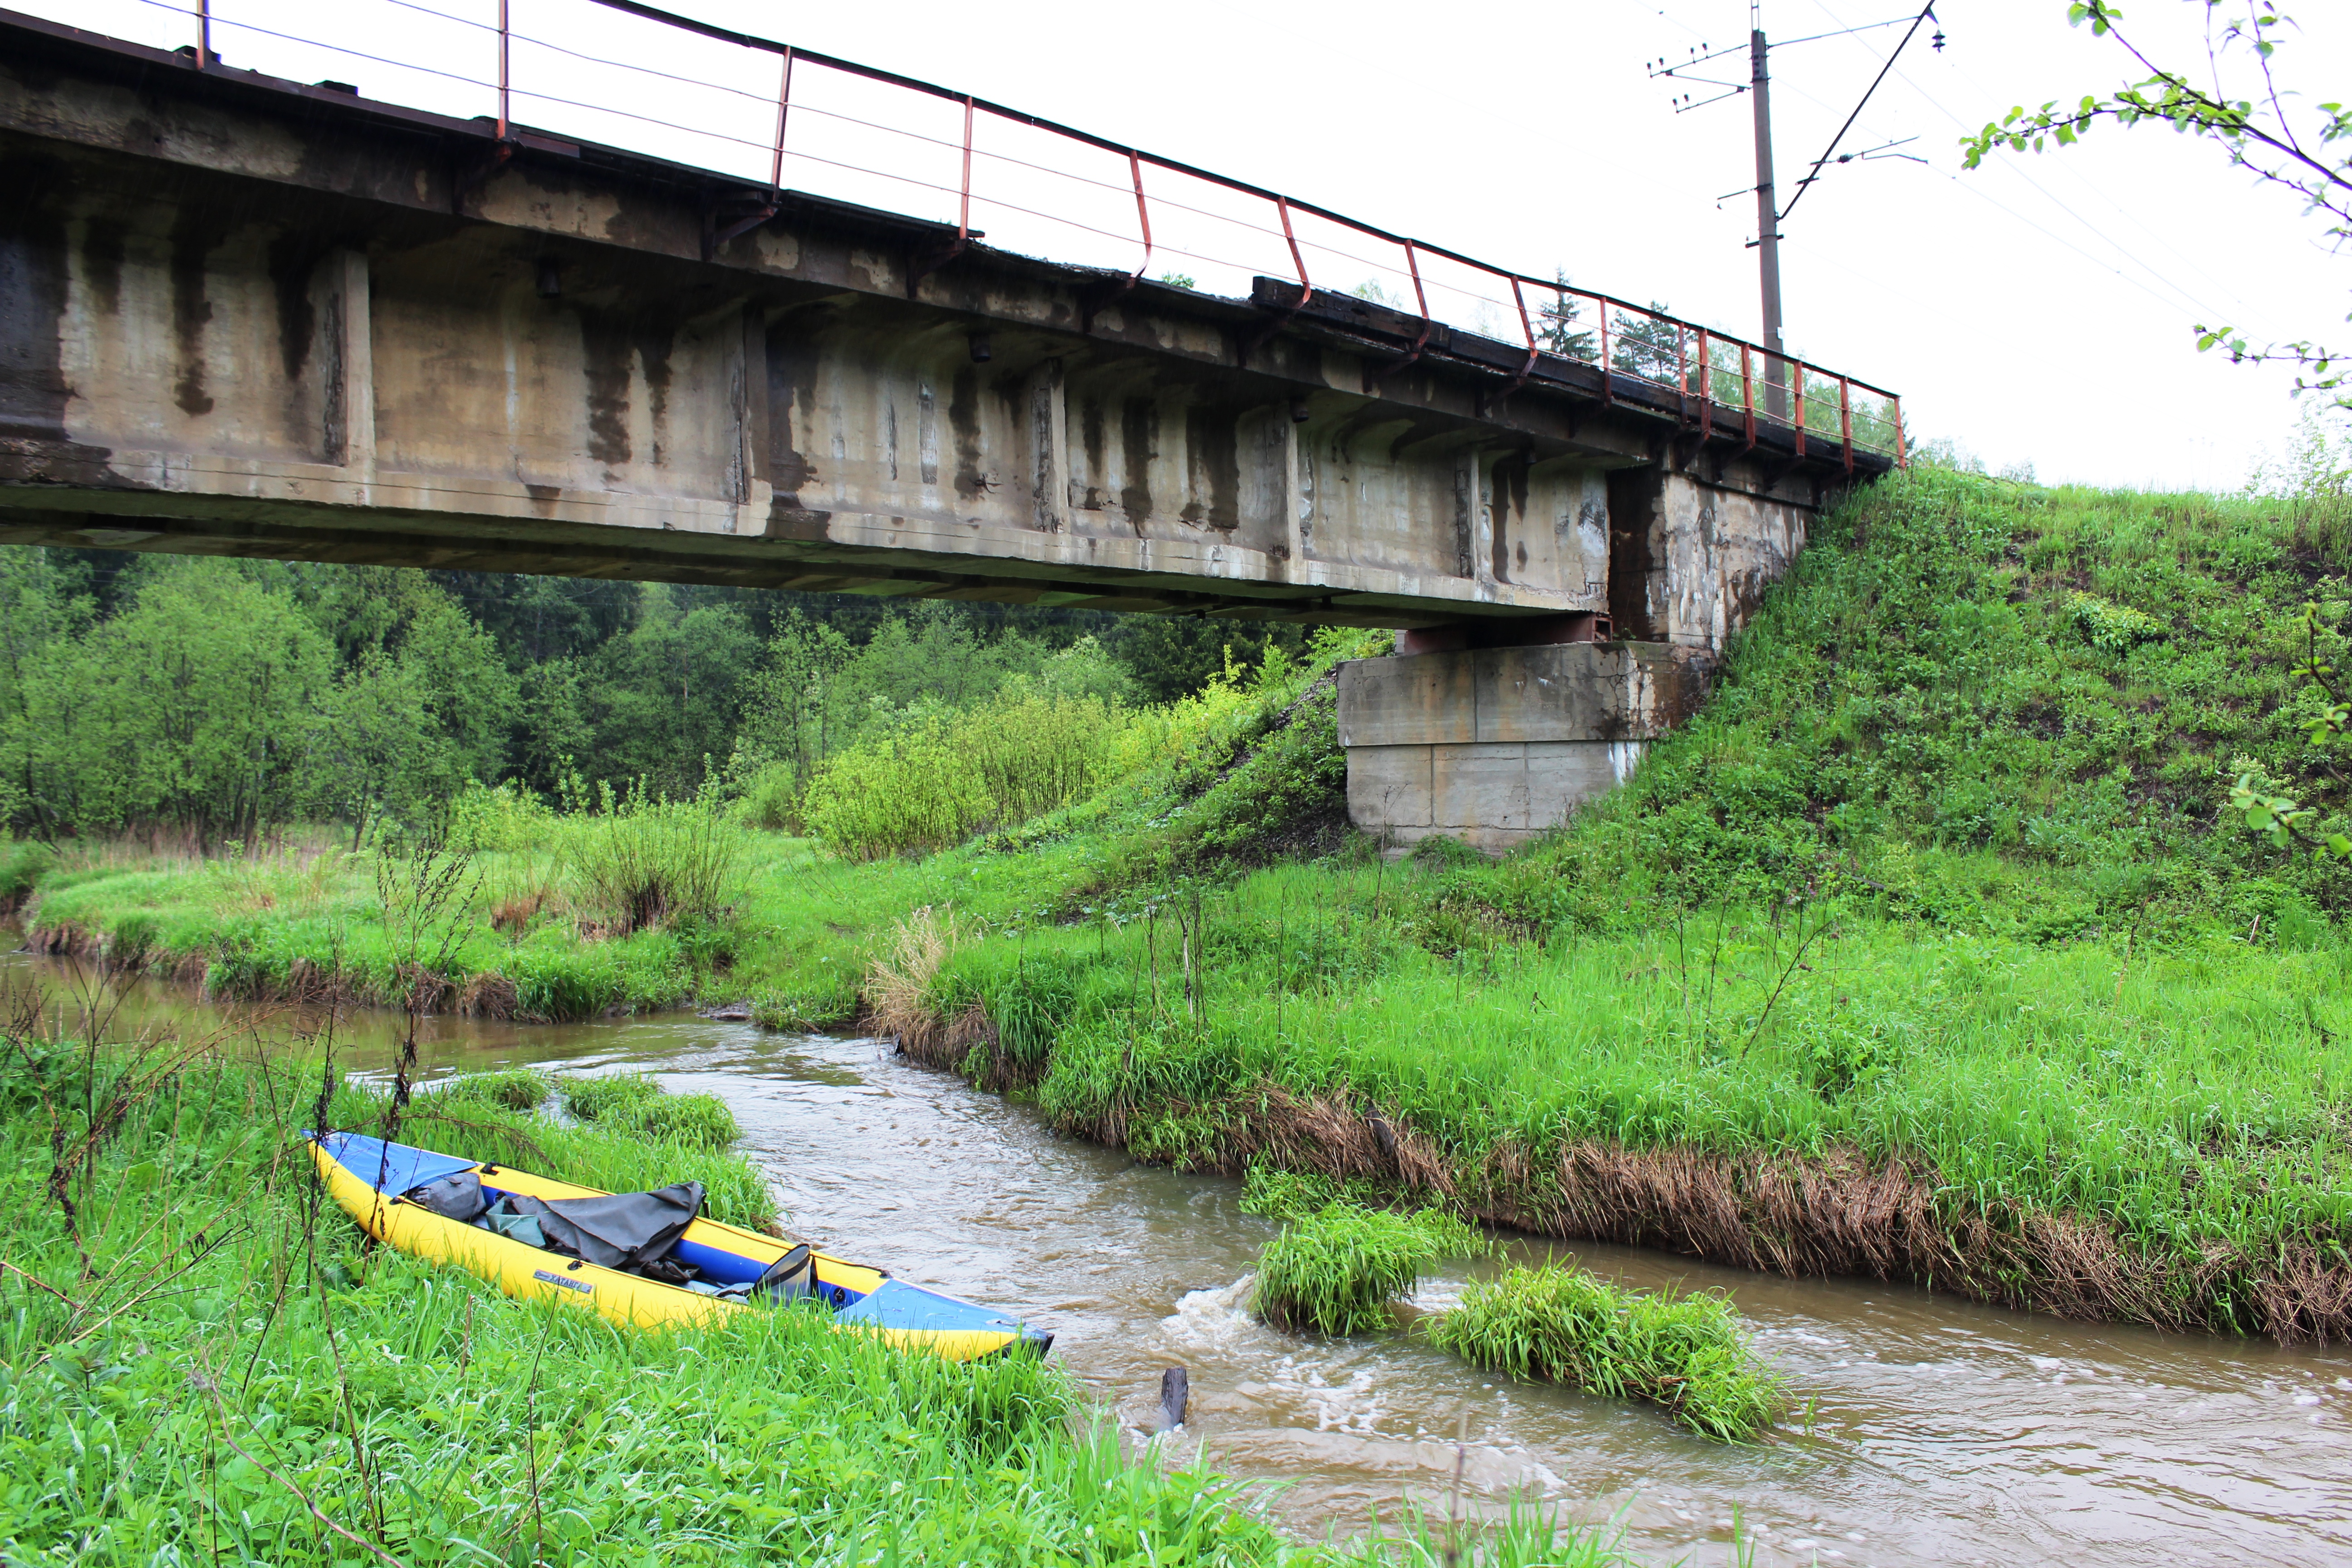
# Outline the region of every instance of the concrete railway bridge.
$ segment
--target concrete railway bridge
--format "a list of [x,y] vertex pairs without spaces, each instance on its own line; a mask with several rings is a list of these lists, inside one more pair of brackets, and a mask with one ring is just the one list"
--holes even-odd
[[[703,47],[778,62],[773,163],[751,177],[521,125],[502,31],[494,113],[459,118],[228,66],[209,32],[174,51],[0,11],[0,542],[706,583],[1403,629],[1400,656],[1348,666],[1340,692],[1353,817],[1402,841],[1447,832],[1495,848],[1539,830],[1613,782],[1696,696],[1711,657],[1802,547],[1809,521],[1835,492],[1901,461],[1900,406],[1889,395],[1685,322],[1500,268],[957,93],[608,0],[580,0]],[[787,126],[803,137],[825,72],[961,113],[963,173],[950,219],[907,216],[784,186]],[[974,136],[1002,120],[1132,172],[1140,265],[1067,266],[982,243]],[[1153,237],[1206,204],[1160,195],[1172,187],[1255,205],[1291,266],[1228,297],[1150,278]],[[1405,310],[1316,286],[1313,263],[1338,235],[1395,258]]]

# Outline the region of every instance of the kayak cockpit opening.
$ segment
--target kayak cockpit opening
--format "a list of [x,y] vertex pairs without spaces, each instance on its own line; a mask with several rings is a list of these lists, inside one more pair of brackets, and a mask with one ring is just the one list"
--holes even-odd
[[444,1217],[549,1252],[724,1300],[781,1302],[818,1295],[814,1253],[806,1243],[794,1244],[775,1259],[745,1257],[686,1237],[700,1212],[706,1194],[701,1183],[685,1182],[657,1191],[549,1199],[496,1185],[497,1168],[483,1166],[443,1173],[398,1194],[401,1200]]

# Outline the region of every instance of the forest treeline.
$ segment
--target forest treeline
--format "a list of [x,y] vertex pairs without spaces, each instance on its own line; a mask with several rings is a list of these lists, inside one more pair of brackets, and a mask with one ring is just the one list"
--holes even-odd
[[678,796],[717,786],[778,825],[828,760],[883,737],[951,733],[956,718],[999,700],[1024,700],[1069,716],[1169,701],[1196,690],[1229,661],[1301,647],[1299,629],[1008,606],[478,574],[20,548],[0,551],[0,825],[42,839],[124,832],[204,847],[257,842],[289,823],[337,823],[360,838],[374,823],[420,821],[472,784],[513,784],[548,800],[614,789]]

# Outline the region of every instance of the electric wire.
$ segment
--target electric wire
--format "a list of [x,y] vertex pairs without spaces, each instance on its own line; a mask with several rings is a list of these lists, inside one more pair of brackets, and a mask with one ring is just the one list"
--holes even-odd
[[[2136,267],[2179,296],[2179,304],[2184,304],[2191,310],[2219,320],[2222,314],[2212,310],[2210,301],[2201,300],[2189,289],[2149,265],[2046,187],[2029,172],[2012,160],[2005,164],[2021,179],[2062,213],[2111,247],[2129,264]],[[1938,111],[1965,135],[1973,133],[1972,128],[1937,97],[1926,89],[1907,72],[1894,68],[1894,74],[1931,107]],[[2111,207],[2189,267],[2203,274],[2203,269],[2123,207],[2099,193]],[[1948,175],[1979,196],[2012,216],[2054,239],[2049,232],[1997,199],[1953,176]],[[2123,274],[2108,263],[2090,257],[2078,247],[2069,245],[2068,248],[2108,270]],[[1827,0],[1814,0],[1820,9],[1833,19],[1842,21]],[[2234,291],[2226,284],[2204,273],[2208,282],[2234,297]],[[2095,192],[2096,187],[2076,171],[2069,169],[2068,173]],[[1867,42],[1860,42],[1859,47],[1874,55],[1874,51]],[[1970,78],[1970,84],[1981,91],[1988,90]],[[2242,309],[2245,301],[2238,300]]]

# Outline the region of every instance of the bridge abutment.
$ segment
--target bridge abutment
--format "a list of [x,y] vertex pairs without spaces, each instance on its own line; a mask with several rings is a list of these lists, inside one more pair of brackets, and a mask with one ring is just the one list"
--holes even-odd
[[[1554,623],[1552,644],[1446,647],[1448,627],[1403,634],[1398,656],[1345,664],[1339,675],[1339,731],[1348,756],[1349,820],[1396,849],[1433,836],[1449,837],[1496,855],[1565,822],[1580,806],[1624,783],[1649,747],[1697,705],[1723,647],[1760,605],[1766,589],[1786,573],[1806,539],[1806,509],[1661,468],[1624,469],[1610,476],[1610,595],[1615,641],[1591,641],[1592,623]],[[1459,630],[1461,644],[1511,638],[1514,623]]]

